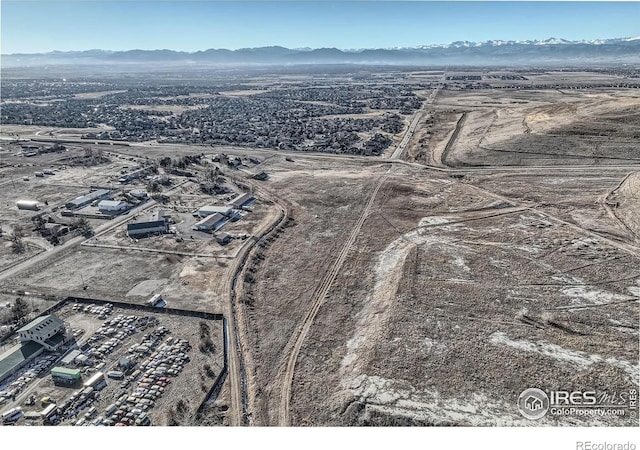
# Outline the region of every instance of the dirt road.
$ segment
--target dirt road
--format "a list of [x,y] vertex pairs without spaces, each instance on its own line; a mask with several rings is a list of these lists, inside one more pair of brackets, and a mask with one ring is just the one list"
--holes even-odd
[[281,401],[279,412],[279,425],[284,426],[290,425],[290,405],[291,391],[295,367],[300,350],[313,323],[329,291],[360,231],[372,207],[389,171],[387,171],[380,179],[374,189],[370,198],[362,212],[349,237],[342,248],[336,260],[326,273],[311,300],[312,307],[292,336],[286,348],[290,348],[293,341],[292,349],[289,355],[282,380]]

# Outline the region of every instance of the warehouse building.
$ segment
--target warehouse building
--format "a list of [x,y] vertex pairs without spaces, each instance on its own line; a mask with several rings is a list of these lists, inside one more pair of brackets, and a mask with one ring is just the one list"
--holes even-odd
[[164,220],[159,220],[157,221],[150,221],[146,222],[132,223],[127,225],[127,235],[132,238],[137,238],[144,237],[152,235],[159,235],[167,233],[169,231],[167,222]]
[[256,200],[248,193],[242,193],[237,196],[226,204],[234,208],[242,208],[243,206],[247,206],[254,202]]
[[87,194],[83,196],[78,197],[65,204],[65,207],[69,209],[78,209],[83,207],[97,200],[112,199],[113,195],[110,190],[102,189],[98,189]]
[[196,223],[193,229],[199,231],[208,231],[219,228],[222,224],[224,220],[224,216],[220,213],[216,213],[208,216]]
[[42,345],[47,350],[54,351],[61,347],[66,339],[65,328],[64,322],[55,316],[51,315],[45,315],[34,320],[18,330],[18,335],[21,342],[35,342]]
[[6,352],[0,354],[0,383],[15,373],[20,369],[32,361],[44,351],[44,346],[38,343],[31,341],[27,342],[22,342],[9,348]]
[[125,201],[106,200],[101,200],[98,204],[98,208],[102,214],[112,214],[124,211],[130,206]]
[[230,216],[232,212],[232,208],[228,206],[207,205],[200,208],[197,213],[201,217],[206,217],[212,214],[218,213],[224,216]]

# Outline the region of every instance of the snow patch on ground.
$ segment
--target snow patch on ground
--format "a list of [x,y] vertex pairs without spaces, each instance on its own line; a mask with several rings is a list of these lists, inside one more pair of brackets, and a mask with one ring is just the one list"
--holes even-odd
[[391,415],[410,417],[437,425],[457,424],[475,426],[518,426],[549,425],[553,424],[552,419],[546,417],[535,422],[525,419],[518,414],[515,405],[516,399],[511,403],[503,402],[493,399],[482,393],[474,393],[463,399],[442,397],[437,391],[429,390],[418,390],[404,381],[387,379],[363,374],[344,383],[343,387],[360,401],[365,403],[368,411],[375,410]]
[[[375,269],[375,283],[373,291],[367,300],[365,307],[358,313],[355,333],[346,343],[347,351],[341,363],[341,370],[345,373],[354,372],[358,359],[358,355],[362,353],[369,340],[384,319],[384,314],[379,314],[387,309],[390,303],[396,301],[396,290],[402,276],[402,270],[406,259],[412,249],[419,245],[431,244],[446,245],[453,245],[444,237],[431,235],[428,228],[416,228],[392,242],[379,254]],[[419,222],[420,226],[449,223],[449,219],[437,216],[423,218]],[[456,257],[451,263],[466,271],[470,271],[462,257]]]
[[529,352],[537,353],[562,362],[585,369],[596,363],[604,363],[617,368],[621,369],[626,372],[633,383],[638,384],[640,380],[639,377],[639,371],[640,367],[628,361],[620,360],[613,357],[606,357],[596,354],[588,353],[580,351],[567,349],[552,343],[541,341],[535,342],[524,340],[511,340],[504,332],[496,332],[491,335],[489,340],[492,344],[499,345],[504,345],[524,351]]
[[600,290],[586,286],[574,286],[572,287],[566,287],[559,289],[563,294],[571,298],[575,301],[579,301],[588,304],[602,304],[620,301],[630,300],[631,297],[606,291]]
[[440,216],[428,216],[430,217],[425,217],[420,220],[418,226],[421,227],[432,225],[445,224],[449,223],[450,221],[448,218]]
[[454,260],[453,261],[453,265],[465,271],[466,272],[470,272],[470,268],[466,265],[466,262],[464,258],[460,256],[455,256]]

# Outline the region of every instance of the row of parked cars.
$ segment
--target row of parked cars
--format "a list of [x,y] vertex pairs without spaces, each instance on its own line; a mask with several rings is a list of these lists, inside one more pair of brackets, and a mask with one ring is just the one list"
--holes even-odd
[[94,314],[98,315],[99,319],[103,320],[113,313],[114,306],[110,303],[103,305],[86,305],[75,303],[72,308],[75,311]]
[[17,372],[13,377],[13,381],[0,388],[0,405],[14,398],[27,387],[30,382],[43,372],[47,370],[58,357],[55,353],[37,358],[32,362]]

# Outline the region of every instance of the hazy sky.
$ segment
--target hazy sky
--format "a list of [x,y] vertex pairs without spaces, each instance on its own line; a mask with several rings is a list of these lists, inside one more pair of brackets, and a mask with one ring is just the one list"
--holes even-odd
[[278,45],[289,47],[383,48],[449,42],[461,40],[480,41],[494,39],[515,40],[557,37],[572,40],[640,36],[640,2],[630,2],[333,2],[329,1],[311,2],[291,1],[287,2],[131,1],[20,1],[1,0],[1,53],[81,50],[92,49],[124,50],[129,49],[167,49],[192,51],[213,48],[236,48]]

